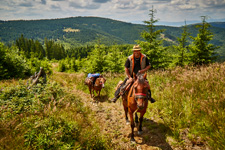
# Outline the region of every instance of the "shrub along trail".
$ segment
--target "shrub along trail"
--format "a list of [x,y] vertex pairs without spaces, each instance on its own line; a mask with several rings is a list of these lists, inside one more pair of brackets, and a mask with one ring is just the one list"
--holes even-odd
[[[83,74],[79,74],[71,73],[73,74],[65,73],[54,72],[52,79],[58,82],[63,86],[73,93],[81,98],[84,105],[90,108],[93,112],[93,119],[97,120],[101,129],[102,134],[107,138],[111,139],[112,145],[112,149],[127,149],[150,150],[156,150],[160,149],[164,150],[177,149],[175,150],[185,149],[189,150],[194,149],[205,149],[205,147],[197,146],[193,146],[192,143],[186,142],[183,144],[174,144],[178,142],[171,138],[167,138],[166,134],[169,129],[165,125],[161,123],[157,123],[157,120],[153,118],[144,118],[143,125],[143,134],[138,136],[137,132],[137,128],[135,126],[135,136],[136,144],[130,144],[130,135],[131,131],[130,126],[126,124],[125,119],[123,107],[121,98],[115,103],[110,103],[109,100],[112,97],[108,97],[108,95],[101,94],[100,98],[92,99],[85,85],[79,85],[85,83],[82,81],[86,76]],[[153,106],[154,104],[149,103]],[[81,88],[79,87],[84,86]]]

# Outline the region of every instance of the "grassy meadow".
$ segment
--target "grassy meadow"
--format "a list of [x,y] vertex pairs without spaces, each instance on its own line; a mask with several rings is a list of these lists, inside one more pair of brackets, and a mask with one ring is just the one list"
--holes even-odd
[[209,145],[213,149],[225,149],[225,87],[225,63],[220,64],[216,63],[208,66],[197,67],[177,68],[172,70],[164,71],[155,71],[150,73],[149,78],[151,85],[154,98],[158,100],[154,105],[150,105],[149,110],[146,117],[153,117],[158,118],[162,122],[169,126],[172,132],[172,136],[180,141],[180,144],[188,138],[193,144],[205,144]]
[[[158,122],[163,124],[170,129],[169,131],[164,129],[168,137],[168,141],[171,138],[175,140],[174,144],[182,145],[186,141],[190,142],[194,145],[206,145],[214,149],[225,149],[225,63],[217,63],[206,66],[194,67],[186,67],[184,68],[178,67],[174,69],[163,71],[149,71],[147,78],[149,80],[152,92],[152,97],[156,99],[157,102],[149,105],[148,110],[144,117],[147,118],[152,118]],[[104,74],[107,79],[105,88],[102,92],[102,95],[112,99],[118,81],[125,79],[125,74]],[[84,90],[87,94],[88,92],[87,88],[80,83],[84,81],[79,80],[80,82],[78,88]]]
[[63,83],[57,80],[53,81],[51,75],[46,85],[37,84],[37,85],[28,90],[25,80],[15,80],[1,81],[0,86],[0,103],[1,107],[0,120],[0,149],[73,149],[111,149],[110,139],[101,135],[99,126],[93,118],[93,114],[90,109],[84,106],[80,99],[79,95],[75,95],[70,92],[67,87],[63,86]]
[[[47,84],[44,86],[39,84],[28,90],[26,87],[26,80],[8,80],[0,82],[0,103],[1,107],[0,126],[0,146],[4,149],[12,149],[16,147],[19,149],[112,149],[113,147],[108,137],[99,133],[100,127],[92,117],[92,111],[83,104],[78,94],[72,94],[71,89],[76,88],[85,92],[90,93],[84,84],[85,74],[81,73],[73,73],[70,78],[63,73],[59,73],[56,75],[49,76]],[[178,67],[174,69],[161,71],[162,70],[149,71],[147,77],[150,83],[153,96],[157,102],[149,105],[147,112],[144,117],[165,125],[160,128],[164,131],[167,139],[175,145],[185,145],[185,142],[190,142],[194,145],[206,145],[212,149],[225,149],[225,63],[216,63],[208,66],[182,68]],[[102,98],[112,99],[117,83],[125,78],[125,74],[111,74],[103,74],[107,79],[105,87],[102,91]]]

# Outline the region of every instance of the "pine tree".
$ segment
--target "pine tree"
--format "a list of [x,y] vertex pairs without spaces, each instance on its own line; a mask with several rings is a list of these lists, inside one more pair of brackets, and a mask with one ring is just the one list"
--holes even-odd
[[216,60],[217,57],[216,54],[215,50],[219,48],[218,46],[214,46],[214,45],[209,43],[213,38],[213,34],[208,29],[210,26],[210,24],[206,22],[206,16],[201,16],[202,18],[202,24],[198,25],[196,25],[196,28],[199,28],[199,32],[197,35],[197,37],[194,37],[190,36],[193,41],[191,47],[190,45],[191,56],[191,60],[195,65],[199,65],[206,64],[210,63]]
[[85,63],[86,63],[85,66],[85,72],[90,73],[102,73],[104,70],[105,64],[106,66],[105,57],[106,57],[105,46],[103,45],[97,44],[99,45],[95,45],[94,50],[89,54],[87,59]]
[[177,38],[177,39],[179,43],[179,45],[178,46],[174,46],[174,48],[178,50],[178,59],[176,63],[176,65],[180,66],[184,66],[186,61],[188,60],[187,50],[188,46],[187,43],[188,45],[188,39],[187,39],[190,34],[190,33],[187,32],[187,28],[186,21],[185,22],[185,26],[183,28],[183,32],[181,38]]
[[153,8],[153,6],[151,10],[149,10],[150,12],[149,17],[150,15],[150,20],[148,21],[144,21],[145,24],[148,29],[148,31],[144,31],[141,33],[141,37],[146,41],[137,41],[137,42],[142,48],[142,52],[148,57],[151,64],[151,68],[157,69],[158,68],[164,68],[168,66],[166,49],[167,48],[163,47],[163,41],[160,37],[161,33],[165,31],[163,30],[156,30],[154,24],[159,21],[155,18],[156,9],[155,11]]
[[7,67],[6,69],[7,63],[5,61],[6,53],[6,49],[3,43],[0,42],[0,80],[5,78],[6,77],[8,73],[6,72],[8,72]]
[[124,64],[123,55],[118,46],[116,45],[109,49],[110,53],[107,56],[106,61],[107,67],[106,65],[105,70],[107,70],[109,72],[116,72],[114,73],[123,72],[124,70]]

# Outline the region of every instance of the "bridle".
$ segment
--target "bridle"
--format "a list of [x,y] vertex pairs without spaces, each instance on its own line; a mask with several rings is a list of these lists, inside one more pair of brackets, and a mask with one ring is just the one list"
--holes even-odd
[[147,99],[147,94],[143,93],[136,93],[135,88],[135,86],[133,86],[132,91],[134,90],[134,95],[133,93],[135,101],[137,102],[137,99],[144,99],[145,102]]
[[147,94],[141,93],[135,93],[135,100],[136,102],[138,98],[141,99],[142,99],[146,100],[147,98]]
[[[95,82],[94,86],[99,87],[101,86],[101,88],[103,84],[104,86],[104,83],[102,83],[100,78],[97,78],[96,81],[99,80],[100,80],[99,83],[99,85],[95,84],[97,83]],[[102,79],[104,79],[103,76]]]

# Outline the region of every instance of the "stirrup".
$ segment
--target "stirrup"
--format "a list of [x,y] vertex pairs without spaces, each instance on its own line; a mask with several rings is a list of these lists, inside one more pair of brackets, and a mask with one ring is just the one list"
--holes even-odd
[[117,98],[115,96],[114,98],[110,100],[110,101],[115,103],[117,100]]

